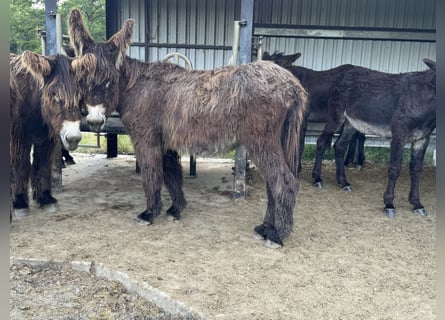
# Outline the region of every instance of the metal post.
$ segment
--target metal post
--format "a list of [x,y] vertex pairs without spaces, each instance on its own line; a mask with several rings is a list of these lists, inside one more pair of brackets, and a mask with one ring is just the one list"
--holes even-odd
[[[239,48],[239,64],[245,64],[251,61],[252,40],[253,24],[253,20],[254,0],[241,0],[241,20],[239,24],[240,28],[239,39],[240,44]],[[246,172],[247,154],[246,150],[242,145],[236,149],[235,157],[234,182],[234,198],[244,198],[246,194],[246,189],[245,182]],[[234,60],[235,64],[236,60]]]
[[46,40],[45,55],[53,55],[57,54],[57,34],[56,22],[57,0],[45,0],[45,16],[46,24],[45,22],[46,30]]
[[[45,25],[46,29],[45,36],[45,46],[43,51],[45,55],[54,55],[58,53],[57,40],[57,25],[56,21],[57,1],[55,0],[45,0]],[[54,152],[55,152],[54,159],[56,159],[52,169],[52,188],[57,191],[62,191],[62,161],[61,144],[59,140],[57,140]],[[61,30],[60,35],[61,37]]]
[[63,40],[62,29],[61,15],[58,13],[56,13],[56,52],[58,53],[62,53],[62,44]]
[[239,53],[240,33],[240,25],[241,21],[234,21],[234,30],[233,39],[232,52],[231,65],[236,66],[239,64]]

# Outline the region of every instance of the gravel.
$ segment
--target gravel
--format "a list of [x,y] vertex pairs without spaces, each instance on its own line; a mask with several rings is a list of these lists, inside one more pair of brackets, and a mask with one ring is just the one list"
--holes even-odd
[[91,273],[75,270],[67,264],[55,263],[46,263],[38,265],[29,264],[22,262],[15,261],[10,263],[10,318],[17,320],[41,319],[46,320],[56,319],[61,320],[97,320],[114,319],[155,320],[191,320],[198,319],[193,316],[173,315],[158,307],[153,303],[143,298],[136,293],[128,291],[120,282],[97,277]]

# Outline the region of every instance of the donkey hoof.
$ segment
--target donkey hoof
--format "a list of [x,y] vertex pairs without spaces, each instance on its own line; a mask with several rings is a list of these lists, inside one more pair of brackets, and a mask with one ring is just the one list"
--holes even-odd
[[264,236],[260,234],[255,231],[253,233],[253,237],[258,240],[263,240],[265,239]]
[[396,217],[395,216],[395,209],[393,208],[385,208],[384,210],[387,217],[392,218]]
[[135,219],[138,224],[145,225],[151,225],[153,222],[153,218],[154,218],[152,213],[147,213],[149,212],[145,211],[141,213]]
[[352,192],[352,187],[349,185],[342,187],[343,190],[347,192]]
[[321,181],[318,181],[313,184],[314,186],[315,187],[320,189],[324,186],[323,185]]
[[363,168],[362,167],[361,165],[357,165],[356,168],[357,171],[359,171]]
[[181,216],[181,214],[180,210],[176,209],[172,207],[170,207],[166,212],[168,219],[173,221],[178,220],[180,220]]
[[41,207],[42,210],[49,213],[53,213],[57,211],[58,207],[57,203],[48,203],[50,204],[46,204],[42,206]]
[[14,209],[14,215],[15,217],[21,219],[19,218],[23,218],[29,215],[29,208],[17,208],[19,209]]
[[423,208],[416,208],[418,209],[414,209],[413,211],[421,216],[425,217],[426,216],[427,216],[426,210]]
[[265,247],[271,249],[277,249],[282,248],[282,244],[277,243],[272,241],[269,239],[267,239],[264,244]]

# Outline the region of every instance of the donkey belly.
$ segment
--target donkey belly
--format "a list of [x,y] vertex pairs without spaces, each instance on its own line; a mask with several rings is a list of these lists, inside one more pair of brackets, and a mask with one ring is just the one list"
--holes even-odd
[[345,116],[346,118],[355,129],[365,134],[371,134],[381,136],[387,138],[391,138],[391,130],[390,126],[384,123],[380,124],[377,124],[364,121],[360,119],[350,117],[345,111]]
[[215,155],[224,153],[233,150],[233,148],[237,146],[238,142],[236,130],[232,130],[222,123],[217,123],[211,120],[206,122],[202,121],[191,122],[193,121],[179,121],[172,123],[165,121],[166,125],[162,128],[162,142],[165,147],[178,151],[187,152],[203,155]]

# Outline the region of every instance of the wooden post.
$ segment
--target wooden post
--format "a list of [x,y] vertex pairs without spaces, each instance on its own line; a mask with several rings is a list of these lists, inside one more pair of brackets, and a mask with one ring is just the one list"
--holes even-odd
[[[254,0],[241,0],[241,5],[240,38],[239,61],[240,64],[245,64],[251,62],[252,39],[253,27],[253,20]],[[246,170],[247,156],[245,147],[241,146],[236,149],[235,158],[234,181],[234,198],[244,198],[246,194],[246,188],[245,184]]]

